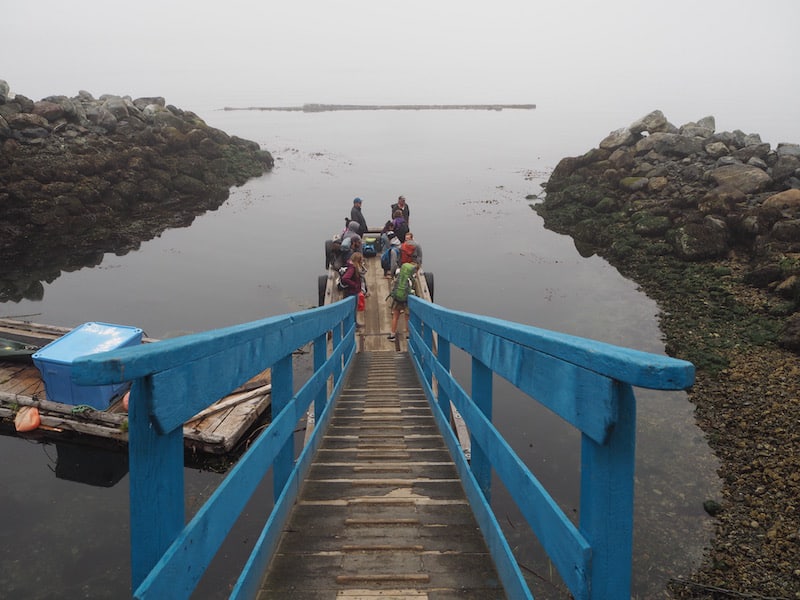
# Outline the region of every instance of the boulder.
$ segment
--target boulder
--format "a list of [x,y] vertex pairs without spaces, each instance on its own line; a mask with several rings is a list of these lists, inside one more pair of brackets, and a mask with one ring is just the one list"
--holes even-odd
[[800,144],[794,143],[779,143],[776,149],[777,156],[791,156],[795,157],[800,158]]
[[704,151],[704,139],[672,133],[657,132],[646,137],[637,142],[635,147],[637,155],[642,155],[652,151],[665,156],[671,156],[684,157]]
[[655,133],[668,131],[670,129],[668,121],[662,111],[658,110],[654,111],[632,123],[627,129],[633,134],[636,135],[646,132],[651,134]]
[[628,146],[632,145],[642,137],[633,133],[627,128],[623,128],[612,132],[603,140],[599,144],[600,148],[611,150],[614,150],[622,146]]
[[777,182],[784,182],[794,177],[800,176],[800,157],[789,154],[785,154],[779,156],[772,166],[770,172],[773,179]]
[[41,128],[46,130],[50,128],[50,125],[47,119],[39,115],[31,113],[17,113],[7,118],[8,125],[13,129],[18,130],[23,130],[33,128]]
[[730,154],[730,150],[726,144],[720,141],[709,142],[705,147],[705,150],[711,157],[716,158],[722,157]]
[[800,209],[800,189],[789,189],[770,196],[763,202],[763,207],[768,207],[777,208],[782,210],[787,209],[791,209],[795,210]]
[[710,176],[718,185],[737,189],[747,194],[758,192],[764,190],[772,183],[772,179],[763,169],[749,165],[737,164],[733,164],[720,167],[711,171]]
[[129,116],[128,106],[123,98],[116,96],[111,96],[106,98],[102,106],[107,111],[117,120],[123,119]]
[[781,280],[783,275],[782,270],[779,265],[773,264],[766,264],[758,267],[748,272],[744,275],[743,280],[749,285],[759,288],[765,288],[777,281]]
[[50,122],[54,122],[65,116],[64,108],[59,104],[43,100],[34,104],[33,114],[38,115]]
[[800,219],[791,219],[787,220],[782,220],[775,223],[772,228],[772,237],[778,241],[791,242],[796,242],[800,245]]
[[670,232],[668,239],[678,257],[684,260],[691,261],[720,257],[726,255],[728,250],[726,232],[718,227],[708,224],[691,223]]

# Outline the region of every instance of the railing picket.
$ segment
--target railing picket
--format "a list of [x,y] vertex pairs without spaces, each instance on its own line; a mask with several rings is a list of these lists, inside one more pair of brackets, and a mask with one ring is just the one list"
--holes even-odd
[[[473,401],[489,422],[491,422],[493,405],[492,372],[490,368],[478,359],[473,357],[472,362],[471,392]],[[487,455],[487,449],[481,440],[476,440],[471,434],[471,467],[474,475],[479,484],[487,502],[491,503],[491,482],[492,466]]]
[[[273,419],[284,410],[292,397],[293,389],[293,378],[292,355],[290,354],[277,362],[272,368],[272,404],[271,404]],[[276,457],[273,467],[273,492],[276,502],[290,476],[293,465],[293,442],[291,438],[286,441]]]
[[[319,371],[324,364],[327,358],[327,332],[314,339],[313,346],[313,367],[315,372]],[[319,422],[321,416],[326,404],[326,391],[324,387],[319,390],[315,399],[314,413],[315,423]]]
[[130,397],[128,422],[129,428],[130,524],[132,588],[136,590],[167,549],[184,526],[184,498],[183,431],[182,428],[161,436],[150,423],[149,415],[150,395],[146,380],[139,380],[133,384]]
[[600,445],[586,436],[582,436],[581,455],[581,478],[580,527],[593,549],[593,557],[590,577],[591,587],[590,600],[612,598],[628,598],[630,594],[632,553],[634,473],[635,453],[635,399],[631,386],[617,382],[614,393],[618,407],[618,417],[616,425],[606,444]]
[[[449,373],[451,365],[450,342],[444,337],[440,335],[437,340],[437,345],[436,349],[438,361],[443,369]],[[449,396],[446,390],[437,385],[438,390],[438,400],[440,408],[449,422],[451,417],[450,400]]]

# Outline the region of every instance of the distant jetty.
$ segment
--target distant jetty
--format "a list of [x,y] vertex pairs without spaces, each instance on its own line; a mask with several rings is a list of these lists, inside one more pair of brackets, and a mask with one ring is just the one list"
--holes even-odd
[[392,105],[362,105],[340,104],[316,104],[312,103],[300,106],[272,107],[224,107],[224,111],[244,110],[304,112],[349,111],[384,110],[489,110],[500,111],[505,109],[526,110],[536,109],[536,104],[414,104]]

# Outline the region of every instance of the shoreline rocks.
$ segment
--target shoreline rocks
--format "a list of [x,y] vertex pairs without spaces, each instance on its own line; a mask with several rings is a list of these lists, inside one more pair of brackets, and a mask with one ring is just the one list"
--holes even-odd
[[697,421],[720,462],[721,495],[703,503],[714,508],[715,535],[692,579],[671,581],[668,592],[675,598],[707,598],[719,594],[729,596],[800,598],[800,505],[800,435],[796,426],[800,421],[800,315],[800,144],[779,144],[774,150],[756,135],[740,132],[716,132],[713,116],[675,128],[658,110],[622,129],[615,131],[582,156],[562,159],[546,184],[546,198],[534,207],[548,228],[571,236],[582,255],[600,254],[658,303],[667,354],[692,361],[697,369],[696,383],[689,392]]
[[161,97],[141,98],[107,95],[96,98],[84,90],[75,97],[52,96],[36,101],[12,92],[7,82],[0,80],[0,265],[0,301],[41,298],[42,281],[53,281],[62,271],[97,264],[105,252],[126,253],[170,227],[188,226],[198,214],[218,208],[228,197],[230,186],[239,185],[273,168],[272,155],[254,143],[209,126],[194,113],[169,105]]
[[676,128],[657,110],[624,128],[611,133],[594,149],[579,157],[565,158],[557,165],[546,186],[547,199],[536,207],[548,227],[573,235],[581,243],[618,262],[640,261],[637,255],[663,256],[686,262],[733,259],[740,266],[742,280],[767,292],[772,313],[784,321],[778,341],[785,348],[799,351],[800,307],[800,144],[780,143],[774,150],[756,134],[716,132],[713,116]]

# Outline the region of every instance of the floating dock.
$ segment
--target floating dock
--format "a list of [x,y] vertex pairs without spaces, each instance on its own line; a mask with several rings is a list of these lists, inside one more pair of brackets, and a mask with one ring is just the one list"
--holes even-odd
[[[35,407],[39,411],[41,426],[28,434],[49,439],[73,439],[87,437],[97,440],[127,443],[127,414],[121,396],[113,399],[107,410],[99,410],[81,405],[76,406],[53,401],[47,394],[44,381],[39,369],[30,361],[0,359],[0,420],[13,422],[18,411],[25,406]],[[264,418],[271,401],[270,372],[266,370],[227,396],[199,413],[183,425],[186,450],[201,454],[220,455],[231,453],[249,430]],[[0,319],[0,338],[15,340],[42,347],[69,333],[73,329],[10,319]],[[145,338],[142,343],[152,343],[158,340]]]

